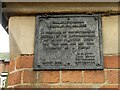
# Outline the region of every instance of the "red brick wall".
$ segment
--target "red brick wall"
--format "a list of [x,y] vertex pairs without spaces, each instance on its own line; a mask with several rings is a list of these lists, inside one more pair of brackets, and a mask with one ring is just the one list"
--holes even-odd
[[5,62],[1,60],[0,63],[0,74],[3,72],[8,72],[9,64],[9,62]]
[[3,63],[4,62],[0,61],[0,74],[2,72],[3,68]]
[[[118,88],[119,79],[120,77],[120,73],[118,68],[120,68],[120,65],[118,65],[119,58],[117,55],[111,56],[104,56],[104,70],[75,70],[69,71],[71,70],[63,71],[33,71],[33,59],[34,55],[24,55],[18,57],[13,60],[10,61],[9,71],[8,82],[8,87],[10,88]],[[119,89],[116,89],[117,90]]]

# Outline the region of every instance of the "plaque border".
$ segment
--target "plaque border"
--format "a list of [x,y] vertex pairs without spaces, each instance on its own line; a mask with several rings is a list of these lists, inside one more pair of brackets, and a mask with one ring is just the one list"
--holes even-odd
[[[103,50],[102,35],[102,18],[101,14],[40,14],[42,15],[37,15],[35,19],[35,36],[34,40],[35,38],[34,47],[34,57],[33,66],[33,70],[37,71],[37,70],[41,71],[46,70],[103,70],[104,69],[103,54]],[[99,45],[100,59],[100,63],[98,63],[98,66],[100,67],[94,68],[81,68],[77,69],[73,68],[74,69],[71,68],[67,69],[61,68],[63,69],[55,69],[57,68],[52,69],[50,68],[48,69],[44,68],[46,69],[40,68],[38,66],[38,61],[37,63],[38,59],[37,56],[38,58],[38,49],[35,47],[38,47],[38,41],[39,33],[36,33],[40,30],[38,29],[39,27],[38,23],[39,25],[39,18],[48,18],[46,17],[53,18],[58,18],[63,17],[61,18],[72,17],[82,17],[80,16],[85,17],[97,17],[98,19],[98,29],[99,41]]]

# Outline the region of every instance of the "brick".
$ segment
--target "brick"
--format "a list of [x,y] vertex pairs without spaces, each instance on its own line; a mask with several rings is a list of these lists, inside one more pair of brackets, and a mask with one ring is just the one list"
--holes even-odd
[[82,82],[82,71],[62,71],[62,82],[73,82],[77,83],[78,82]]
[[0,61],[0,73],[2,73],[3,69],[3,61]]
[[9,74],[8,79],[8,85],[10,86],[11,85],[20,84],[21,82],[21,71],[19,71]]
[[4,68],[4,72],[8,72],[9,67],[9,63],[5,63]]
[[23,83],[36,83],[37,81],[37,72],[36,71],[24,70],[23,75]]
[[39,73],[39,82],[42,83],[54,83],[59,82],[59,79],[60,75],[59,71],[42,71],[40,72]]
[[84,74],[84,82],[91,83],[95,82],[94,81],[93,78],[94,80],[94,71],[85,71]]
[[104,71],[99,70],[95,71],[91,70],[91,71],[86,70],[85,72],[84,70],[84,82],[87,83],[102,83],[106,80],[105,79]]
[[[120,77],[120,71],[116,70],[108,70],[106,71],[108,83],[111,84],[118,84],[118,77],[119,79]],[[119,73],[119,77],[118,76]]]
[[16,59],[16,69],[28,68],[32,68],[33,66],[33,55],[29,56],[25,55],[26,56],[22,56]]
[[107,68],[120,68],[118,56],[104,56],[104,67]]
[[9,72],[11,72],[15,70],[15,60],[10,60],[9,68]]

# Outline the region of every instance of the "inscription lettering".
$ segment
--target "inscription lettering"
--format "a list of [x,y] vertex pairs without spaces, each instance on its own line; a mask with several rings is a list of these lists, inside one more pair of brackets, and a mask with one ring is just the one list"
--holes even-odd
[[[95,18],[101,18],[97,15],[94,16],[90,15],[85,16],[83,15],[76,16],[74,15],[56,15],[54,18],[54,15],[49,17],[49,15],[47,16],[42,16],[38,18],[39,23],[38,24],[36,36],[36,41],[38,45],[36,45],[35,52],[36,57],[35,57],[37,61],[35,62],[39,64],[39,67],[36,68],[41,70],[44,69],[101,69],[102,67],[102,48],[100,44],[101,43],[101,39],[100,34],[101,36],[101,30],[99,30],[101,26],[100,27],[101,24],[99,19],[96,20]],[[98,65],[99,63],[99,67]]]

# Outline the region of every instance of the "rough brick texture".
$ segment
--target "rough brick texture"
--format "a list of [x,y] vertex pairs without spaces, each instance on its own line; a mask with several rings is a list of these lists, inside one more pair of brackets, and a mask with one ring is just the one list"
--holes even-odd
[[74,82],[75,83],[82,82],[82,71],[62,71],[62,82],[66,83],[69,82]]
[[9,72],[11,72],[15,70],[15,60],[10,60],[9,68]]
[[16,59],[16,69],[28,68],[32,68],[33,66],[33,56],[34,55],[30,56],[24,55],[26,56],[21,56]]
[[0,73],[1,73],[3,68],[3,64],[1,60],[0,62]]
[[42,71],[40,72],[39,73],[39,82],[44,83],[54,83],[59,82],[60,78],[60,72],[58,71]]
[[118,83],[120,76],[120,71],[116,70],[108,70],[106,71],[107,75],[107,79],[109,84],[118,84]]
[[19,71],[9,74],[8,79],[8,85],[13,85],[22,83],[21,82],[21,71]]
[[[104,56],[104,61],[105,69],[101,70],[65,70],[60,72],[59,70],[57,71],[51,70],[53,71],[33,71],[33,59],[34,55],[25,55],[18,57],[13,60],[10,61],[9,72],[10,73],[8,77],[8,86],[14,86],[12,87],[17,88],[88,88],[83,90],[92,90],[89,88],[100,88],[100,90],[104,90],[106,88],[110,88],[114,90],[116,90],[118,85],[118,80],[120,73],[118,70],[118,62],[114,62],[117,61],[118,57],[119,56]],[[12,85],[17,85],[15,86]]]
[[23,83],[36,83],[37,81],[37,72],[35,71],[28,70],[24,70],[23,73]]
[[118,62],[120,62],[120,58],[119,60],[118,56],[104,56],[104,67],[107,68],[120,68],[120,66]]
[[87,70],[85,71],[84,72],[84,82],[87,83],[104,83],[105,79],[105,75],[103,70],[99,71],[100,70],[92,71]]
[[4,72],[8,72],[9,64],[10,63],[4,63]]

